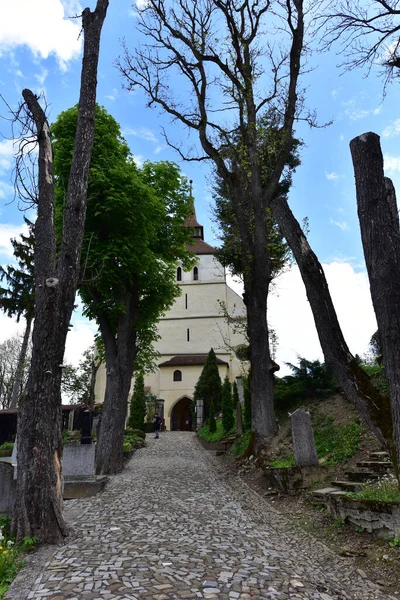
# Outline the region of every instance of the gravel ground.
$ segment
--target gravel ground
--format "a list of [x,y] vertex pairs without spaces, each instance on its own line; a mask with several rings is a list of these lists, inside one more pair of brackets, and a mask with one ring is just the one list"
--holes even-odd
[[56,600],[111,600],[115,598],[130,600],[188,600],[193,599],[226,600],[246,599],[361,600],[387,600],[394,597],[384,594],[346,559],[339,558],[325,546],[306,533],[299,530],[274,509],[270,499],[262,497],[224,468],[215,456],[200,445],[193,433],[167,432],[158,440],[150,439],[146,448],[137,451],[123,473],[114,477],[103,493],[95,498],[68,501],[65,514],[72,525],[71,535],[64,545],[40,550],[28,559],[27,567],[23,569],[6,595],[7,600],[47,599]]

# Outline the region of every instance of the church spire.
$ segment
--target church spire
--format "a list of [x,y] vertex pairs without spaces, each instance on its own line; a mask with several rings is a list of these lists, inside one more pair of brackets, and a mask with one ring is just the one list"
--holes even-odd
[[195,205],[194,199],[192,191],[193,181],[191,180],[189,181],[190,189],[189,194],[190,211],[189,215],[186,219],[184,225],[185,227],[189,227],[194,229],[193,240],[200,239],[204,241],[204,231],[203,227],[197,220]]

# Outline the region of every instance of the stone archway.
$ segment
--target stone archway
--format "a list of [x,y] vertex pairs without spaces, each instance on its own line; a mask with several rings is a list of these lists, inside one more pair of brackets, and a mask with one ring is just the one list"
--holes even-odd
[[190,411],[191,399],[187,397],[183,397],[174,405],[171,411],[170,423],[170,427],[171,431],[192,431],[192,416]]

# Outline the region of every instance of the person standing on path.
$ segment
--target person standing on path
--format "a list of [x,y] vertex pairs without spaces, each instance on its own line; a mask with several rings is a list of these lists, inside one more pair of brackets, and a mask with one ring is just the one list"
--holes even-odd
[[153,422],[154,424],[155,435],[155,439],[159,439],[159,434],[161,427],[162,418],[158,415],[156,415]]

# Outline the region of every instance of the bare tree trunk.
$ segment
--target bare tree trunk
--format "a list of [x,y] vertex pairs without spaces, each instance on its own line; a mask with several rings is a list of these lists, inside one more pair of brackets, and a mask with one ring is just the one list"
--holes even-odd
[[96,474],[114,474],[120,472],[123,468],[123,439],[128,406],[129,393],[133,374],[136,351],[136,332],[135,328],[138,317],[138,306],[139,300],[137,289],[126,295],[124,304],[126,310],[119,318],[117,336],[113,333],[112,328],[103,315],[99,315],[99,321],[106,351],[106,388],[99,437],[96,448]]
[[384,176],[384,165],[379,136],[370,132],[354,138],[350,143],[355,175],[358,211],[364,253],[369,279],[372,300],[377,320],[381,343],[386,376],[388,380],[394,434],[397,450],[397,464],[400,464],[400,288],[400,237],[398,212],[395,192],[392,182]]
[[100,36],[108,5],[108,0],[98,0],[95,11],[91,12],[88,8],[83,11],[82,22],[85,36],[77,128],[64,220],[63,237],[57,266],[54,227],[54,195],[53,162],[50,128],[36,97],[30,90],[23,90],[23,96],[36,127],[39,146],[38,169],[38,215],[35,227],[35,316],[31,367],[26,390],[18,419],[18,463],[17,496],[12,527],[20,542],[25,536],[37,536],[43,544],[59,542],[68,532],[62,513],[61,486],[62,482],[61,397],[61,370],[67,333],[74,302],[79,272],[81,248],[86,210],[87,180],[94,134],[94,116]]
[[11,402],[10,404],[10,408],[16,408],[18,405],[18,401],[20,396],[23,377],[24,373],[24,369],[28,346],[33,318],[33,314],[27,312],[26,317],[26,323],[24,335],[17,366],[16,374],[13,385]]
[[366,373],[361,369],[352,355],[343,336],[321,264],[309,245],[307,240],[298,222],[291,211],[285,198],[278,198],[271,203],[272,213],[292,251],[302,276],[326,363],[331,369],[347,397],[357,409],[368,426],[384,447],[393,452],[391,420],[388,416],[389,404],[388,398],[377,390]]

